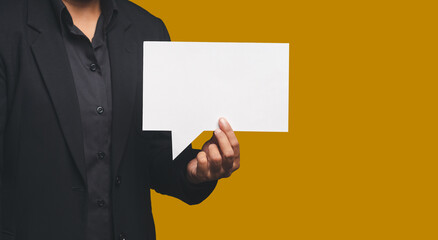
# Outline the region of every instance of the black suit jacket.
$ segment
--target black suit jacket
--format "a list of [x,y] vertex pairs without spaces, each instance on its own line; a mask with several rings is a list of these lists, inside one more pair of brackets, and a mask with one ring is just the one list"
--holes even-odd
[[[86,225],[87,183],[79,107],[71,70],[57,19],[49,0],[0,0],[0,170],[1,229],[0,240],[83,240]],[[176,197],[189,204],[197,204],[206,198],[215,187],[216,181],[193,186],[184,176],[187,163],[198,152],[189,147],[175,161],[171,160],[170,132],[141,132],[142,78],[142,41],[147,40],[170,40],[163,22],[129,1],[117,0],[119,11],[115,23],[108,30],[108,44],[112,75],[113,102],[112,145],[111,153],[112,161],[112,210],[115,236],[131,240],[156,239],[150,201],[150,187],[158,192]]]

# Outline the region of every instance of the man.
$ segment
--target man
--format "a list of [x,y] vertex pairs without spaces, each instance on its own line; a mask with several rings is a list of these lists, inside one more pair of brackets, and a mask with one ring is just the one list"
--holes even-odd
[[1,228],[0,240],[63,240],[156,239],[150,203],[150,187],[158,192],[176,197],[189,204],[201,203],[213,190],[218,179],[229,176],[240,166],[240,152],[238,142],[230,126],[224,118],[219,121],[220,128],[216,130],[213,137],[204,144],[202,151],[194,150],[190,146],[175,160],[171,161],[171,144],[169,132],[141,132],[142,64],[142,42],[146,40],[170,40],[165,26],[162,21],[129,1],[120,0],[0,0],[0,172]]

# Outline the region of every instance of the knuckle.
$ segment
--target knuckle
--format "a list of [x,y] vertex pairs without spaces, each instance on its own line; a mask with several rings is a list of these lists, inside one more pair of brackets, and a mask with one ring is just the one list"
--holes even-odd
[[216,154],[212,156],[211,160],[216,164],[220,163],[222,160],[222,156],[221,158],[220,154]]
[[211,144],[208,146],[208,150],[211,152],[213,152],[217,150],[217,146],[215,144]]
[[240,168],[240,162],[236,162],[238,163],[235,163],[234,168],[236,170]]
[[198,164],[203,166],[204,165],[207,163],[207,159],[205,158],[199,158],[198,160]]
[[202,151],[197,154],[197,158],[200,159],[205,158],[206,154],[204,151]]
[[234,156],[234,151],[232,150],[228,150],[230,151],[225,151],[224,153],[224,157],[229,158],[233,158]]
[[207,163],[207,158],[203,157],[204,158],[198,158],[198,164],[202,164],[203,165]]

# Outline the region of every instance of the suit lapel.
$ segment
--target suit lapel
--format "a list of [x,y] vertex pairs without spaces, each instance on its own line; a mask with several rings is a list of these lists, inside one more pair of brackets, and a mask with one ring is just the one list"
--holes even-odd
[[133,51],[129,52],[128,48],[134,46],[135,37],[133,32],[130,28],[131,24],[130,20],[122,14],[119,14],[113,26],[108,29],[108,43],[111,68],[112,96],[112,110],[113,114],[112,121],[112,168],[113,173],[117,173],[118,168],[123,157],[124,150],[126,146],[132,119],[135,100],[135,96],[138,78],[140,73],[138,58],[139,53]]
[[74,81],[67,54],[55,15],[49,1],[35,1],[29,0],[28,11],[28,25],[39,33],[31,47],[32,51],[56,112],[65,139],[72,156],[81,175],[86,184],[85,159],[84,155],[82,130],[79,105],[75,88]]

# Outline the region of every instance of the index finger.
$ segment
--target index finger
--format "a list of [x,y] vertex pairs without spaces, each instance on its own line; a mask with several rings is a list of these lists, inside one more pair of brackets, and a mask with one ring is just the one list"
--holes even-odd
[[219,126],[221,130],[225,133],[231,145],[236,156],[239,156],[240,154],[240,149],[238,140],[231,126],[227,120],[225,118],[221,117],[219,120]]

